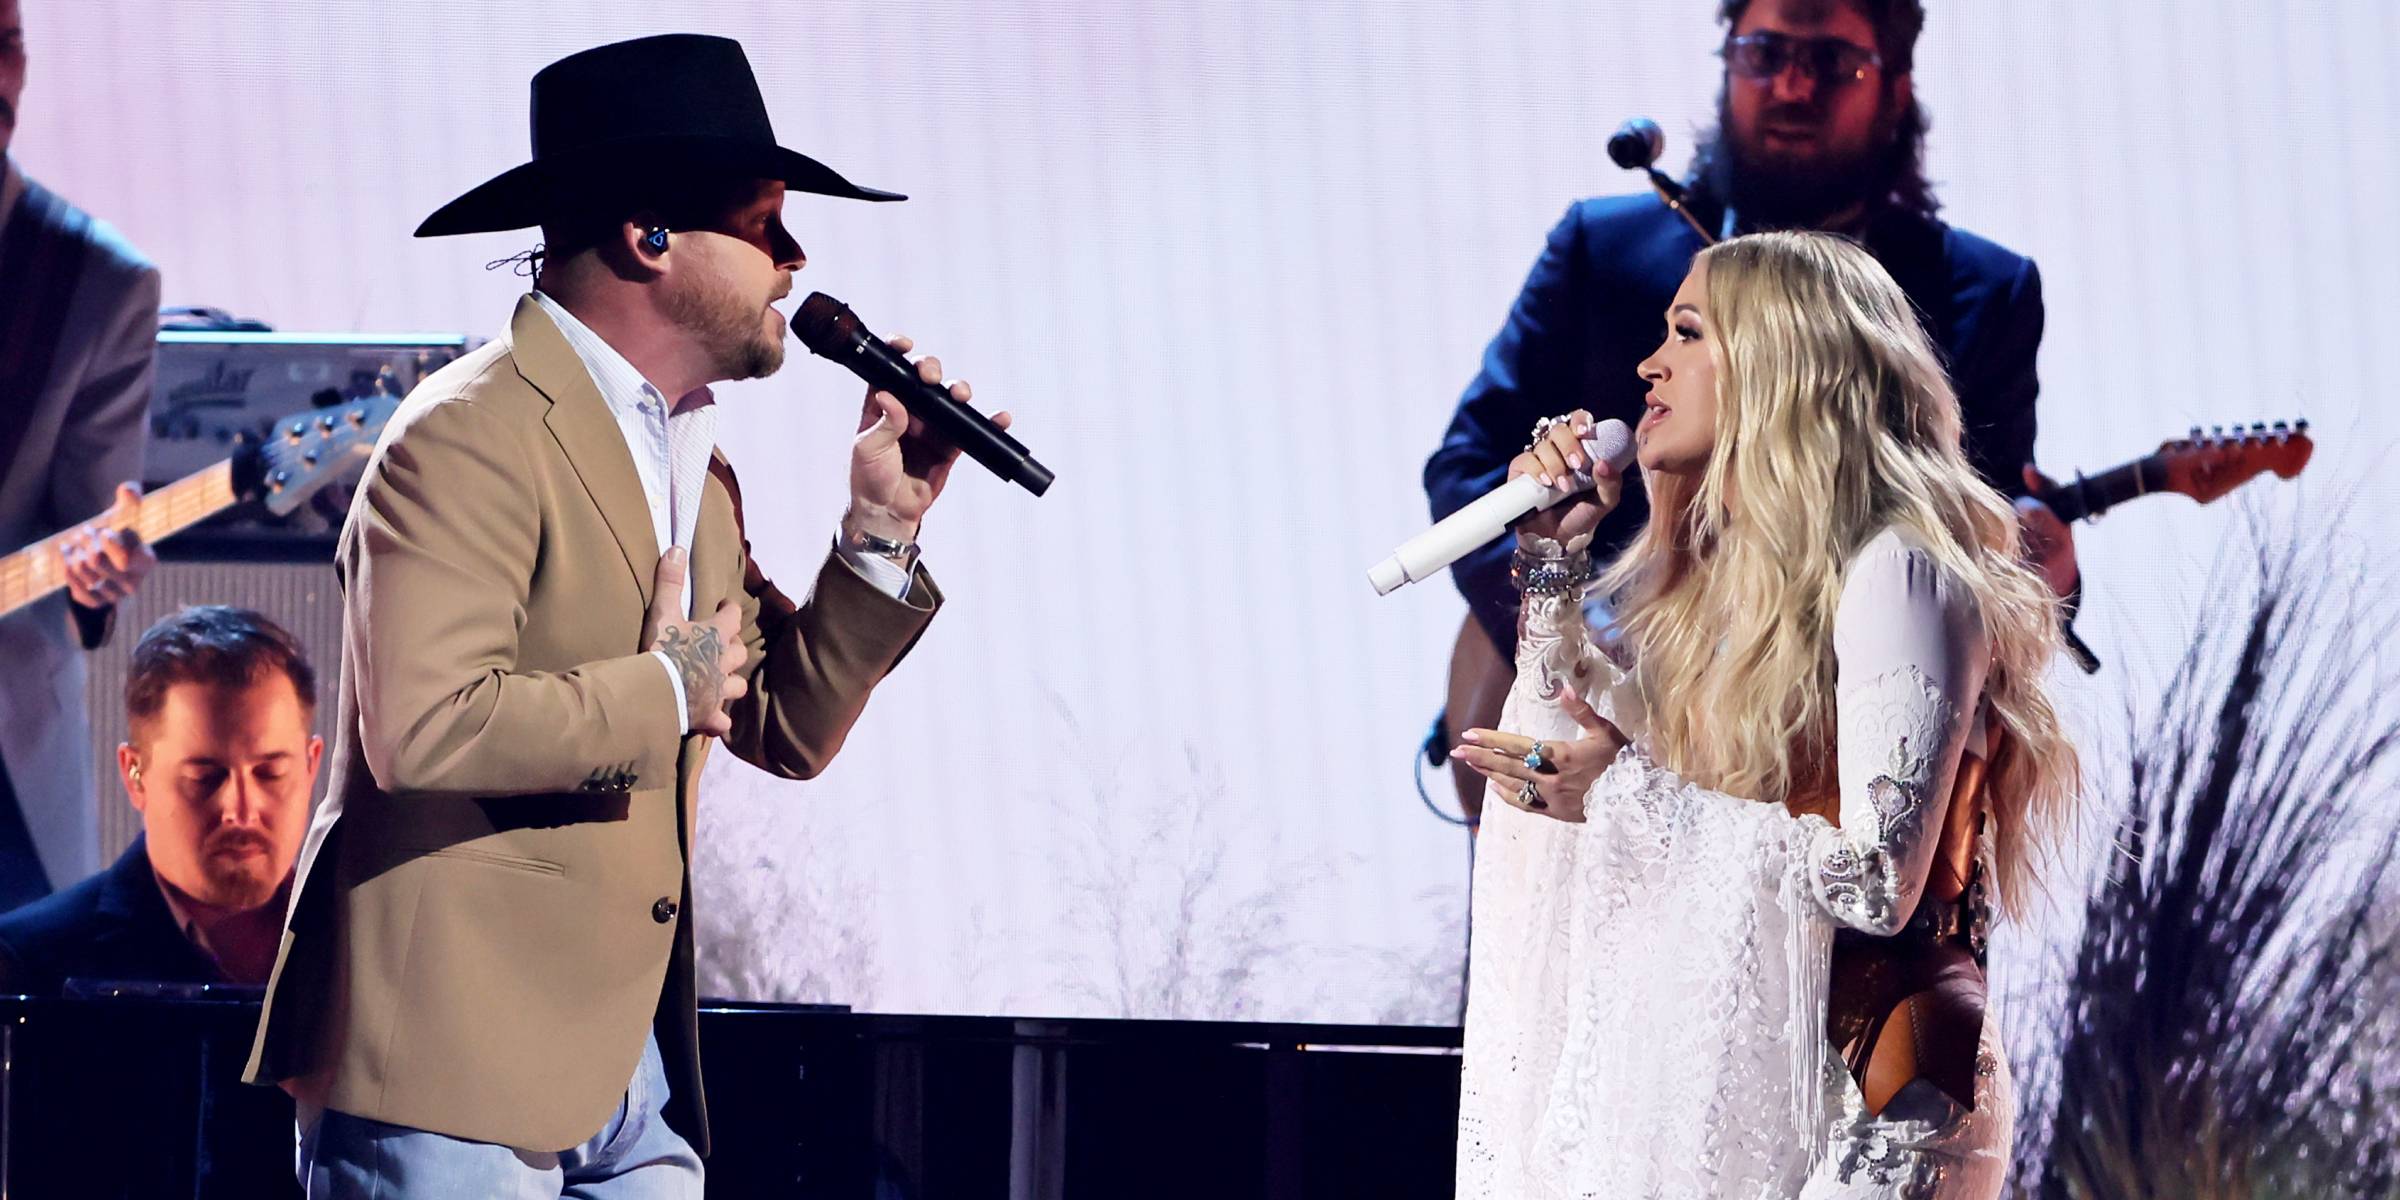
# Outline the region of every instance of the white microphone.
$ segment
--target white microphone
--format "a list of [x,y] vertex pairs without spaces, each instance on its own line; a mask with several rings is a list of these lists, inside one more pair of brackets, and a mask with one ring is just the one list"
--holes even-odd
[[[1369,578],[1378,595],[1388,595],[1406,583],[1423,581],[1505,532],[1511,524],[1529,512],[1546,509],[1595,486],[1589,473],[1578,473],[1548,488],[1529,475],[1510,479],[1402,544],[1391,556],[1369,568]],[[1593,462],[1608,461],[1620,474],[1633,462],[1635,447],[1631,431],[1621,420],[1611,419],[1599,422],[1581,444],[1586,457]]]

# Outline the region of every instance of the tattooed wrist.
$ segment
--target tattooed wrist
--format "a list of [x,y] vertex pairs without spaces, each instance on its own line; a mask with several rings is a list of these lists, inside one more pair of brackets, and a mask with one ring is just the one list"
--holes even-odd
[[714,625],[704,624],[671,626],[660,631],[653,649],[665,655],[681,677],[687,706],[687,728],[696,728],[719,708],[723,672],[720,667],[722,646],[719,631]]

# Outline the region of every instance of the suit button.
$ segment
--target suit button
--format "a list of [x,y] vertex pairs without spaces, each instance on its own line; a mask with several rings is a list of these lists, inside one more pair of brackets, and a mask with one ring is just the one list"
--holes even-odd
[[651,910],[651,914],[655,922],[662,924],[670,923],[677,915],[678,905],[674,900],[662,897],[655,902]]

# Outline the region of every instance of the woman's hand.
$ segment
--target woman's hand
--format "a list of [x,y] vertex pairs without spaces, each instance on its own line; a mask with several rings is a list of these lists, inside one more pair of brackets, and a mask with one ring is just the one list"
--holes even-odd
[[1575,474],[1589,471],[1596,486],[1563,503],[1527,515],[1518,525],[1520,533],[1532,533],[1561,543],[1591,532],[1620,499],[1623,479],[1616,468],[1604,461],[1594,461],[1583,449],[1582,440],[1590,435],[1595,420],[1587,410],[1578,410],[1552,421],[1545,435],[1510,463],[1508,477],[1532,476],[1548,487],[1563,483]]
[[[1520,735],[1485,729],[1470,729],[1461,735],[1462,745],[1454,748],[1450,755],[1485,776],[1504,801],[1523,810],[1569,822],[1585,821],[1584,797],[1628,742],[1623,733],[1572,691],[1563,692],[1558,703],[1584,729],[1584,735],[1570,742],[1538,742]],[[1528,765],[1529,757],[1540,765]]]

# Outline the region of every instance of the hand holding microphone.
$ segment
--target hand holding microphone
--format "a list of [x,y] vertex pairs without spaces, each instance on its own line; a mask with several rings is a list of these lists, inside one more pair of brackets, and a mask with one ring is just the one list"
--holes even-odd
[[1590,481],[1590,487],[1575,489],[1565,501],[1532,511],[1517,524],[1517,530],[1563,542],[1591,532],[1622,498],[1624,460],[1614,460],[1607,432],[1625,433],[1624,423],[1612,420],[1601,425],[1603,432],[1595,435],[1592,415],[1581,409],[1551,423],[1545,436],[1510,462],[1509,479],[1530,477],[1549,488]]
[[1391,556],[1370,568],[1369,577],[1378,594],[1388,594],[1404,584],[1428,578],[1502,534],[1527,513],[1539,513],[1526,527],[1545,536],[1570,537],[1593,528],[1617,503],[1622,489],[1622,472],[1634,459],[1632,431],[1619,419],[1594,422],[1590,412],[1578,410],[1544,425],[1532,446],[1511,463],[1508,480],[1401,545]]
[[[929,430],[951,448],[941,473],[946,477],[948,461],[960,450],[995,473],[1039,496],[1049,488],[1054,475],[1008,432],[1006,418],[986,416],[967,405],[965,391],[942,387],[936,361],[930,370],[905,358],[906,345],[888,343],[872,334],[846,305],[823,293],[811,293],[798,308],[790,323],[795,333],[811,352],[843,365],[870,385],[870,407],[874,392],[888,393],[916,419],[908,425],[913,438]],[[872,412],[861,433],[873,430]]]
[[[869,384],[852,453],[850,507],[844,518],[844,534],[863,533],[892,541],[913,542],[926,511],[942,492],[963,447],[948,439],[886,388]],[[928,354],[911,364],[921,392],[940,392],[957,407],[971,413],[972,388],[963,379],[944,386],[941,360]],[[912,339],[897,334],[885,343],[897,358],[915,348]],[[994,431],[1005,431],[1013,422],[1009,413],[999,412],[987,418]]]

